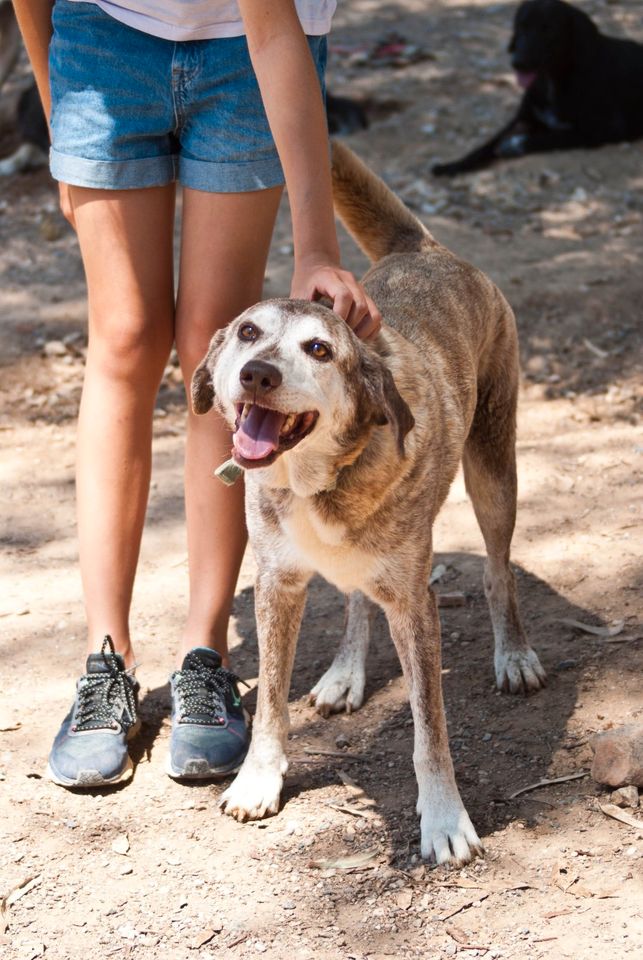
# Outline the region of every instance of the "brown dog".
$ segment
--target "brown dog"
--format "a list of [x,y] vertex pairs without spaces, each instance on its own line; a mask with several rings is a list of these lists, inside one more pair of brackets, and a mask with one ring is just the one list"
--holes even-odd
[[418,781],[422,855],[442,862],[466,862],[482,848],[458,792],[450,756],[441,687],[440,628],[434,593],[427,588],[432,558],[431,527],[462,458],[466,482],[489,554],[484,580],[495,636],[495,665],[498,687],[513,691],[539,689],[546,676],[522,629],[509,555],[516,510],[515,425],[518,372],[516,330],[511,308],[489,278],[442,247],[395,197],[346,147],[333,145],[334,198],[340,216],[375,264],[363,282],[387,322],[373,344],[361,343],[344,322],[322,304],[274,299],[251,308],[214,337],[208,354],[194,375],[192,388],[194,411],[204,413],[215,403],[234,429],[234,458],[246,471],[247,520],[258,566],[255,598],[260,650],[258,706],[249,753],[238,776],[221,798],[225,811],[242,821],[277,812],[286,764],[288,689],[308,579],[316,571],[349,595],[346,633],[334,663],[312,693],[321,712],[361,705],[372,602],[384,608],[408,684],[415,728],[414,763]]

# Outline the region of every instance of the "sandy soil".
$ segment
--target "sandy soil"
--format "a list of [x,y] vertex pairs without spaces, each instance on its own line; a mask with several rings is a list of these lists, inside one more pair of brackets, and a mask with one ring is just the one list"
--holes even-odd
[[[507,4],[344,1],[338,14],[329,71],[334,90],[390,102],[367,131],[348,141],[405,199],[443,242],[490,273],[508,295],[519,320],[524,375],[519,424],[520,504],[513,554],[528,633],[550,675],[548,689],[526,700],[494,692],[490,629],[481,583],[482,543],[459,478],[436,527],[437,562],[447,567],[436,589],[465,594],[463,606],[442,609],[445,695],[457,776],[465,802],[487,849],[486,859],[457,872],[430,868],[420,862],[411,758],[413,729],[400,669],[381,618],[370,665],[367,702],[358,714],[322,720],[307,703],[306,694],[331,659],[343,621],[342,599],[323,582],[314,582],[304,623],[292,691],[292,763],[279,817],[246,827],[218,814],[219,784],[181,787],[163,774],[169,728],[167,683],[187,598],[181,471],[185,401],[175,367],[169,364],[156,409],[154,479],[133,612],[133,626],[141,664],[143,732],[135,743],[134,781],[118,790],[71,794],[42,778],[50,742],[71,698],[85,643],[73,506],[74,422],[82,380],[86,309],[82,271],[74,236],[57,211],[55,189],[44,170],[5,181],[0,204],[0,402],[2,702],[0,708],[0,896],[12,894],[0,923],[0,953],[9,960],[144,957],[357,960],[390,957],[633,958],[643,951],[643,832],[604,817],[596,803],[608,793],[585,776],[509,798],[516,790],[540,780],[588,771],[592,733],[642,717],[641,682],[640,508],[643,443],[640,432],[643,144],[528,158],[448,183],[431,179],[432,160],[457,156],[504,120],[518,98],[504,53],[512,10]],[[231,635],[236,669],[247,679],[258,675],[252,592],[253,560],[248,554],[240,580]],[[431,57],[398,69],[350,59],[394,29],[424,47]],[[643,38],[637,2],[582,4],[606,30]],[[287,294],[290,265],[289,219],[282,212],[265,287],[266,296]],[[624,624],[611,642],[562,623],[565,618],[597,625]],[[347,772],[375,803],[358,803],[339,775]],[[366,264],[346,239],[346,262],[359,272]]]

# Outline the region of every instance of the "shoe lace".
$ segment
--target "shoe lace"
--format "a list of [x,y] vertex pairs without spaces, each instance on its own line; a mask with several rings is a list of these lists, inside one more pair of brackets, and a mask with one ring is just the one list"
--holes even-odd
[[115,706],[125,707],[127,711],[127,721],[130,725],[135,722],[137,710],[134,681],[120,665],[111,636],[105,635],[100,652],[108,671],[95,674],[88,674],[83,677],[78,689],[77,705],[72,730],[76,732],[89,729],[115,728],[117,719],[121,724],[124,717],[115,715]]
[[211,723],[225,724],[227,716],[226,699],[229,692],[236,693],[235,684],[239,682],[239,677],[222,667],[214,668],[205,664],[196,656],[188,654],[183,668],[177,675],[176,689],[179,700],[181,719],[198,716],[207,718]]

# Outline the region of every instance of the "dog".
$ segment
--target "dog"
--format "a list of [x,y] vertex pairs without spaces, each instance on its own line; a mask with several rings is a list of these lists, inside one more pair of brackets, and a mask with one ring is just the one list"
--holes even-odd
[[517,9],[509,50],[519,85],[525,90],[517,113],[512,120],[488,141],[459,160],[433,166],[434,175],[449,175],[481,169],[497,159],[520,157],[530,153],[579,148],[594,148],[605,144],[636,140],[643,136],[643,45],[630,40],[604,36],[587,14],[562,0],[526,0]]
[[[19,146],[11,155],[0,160],[0,176],[9,176],[46,165],[48,161],[49,137],[46,119],[34,80],[31,78],[28,86],[21,93],[17,103],[15,122],[20,141]],[[0,0],[0,89],[13,70],[19,58],[21,47],[20,35],[12,4],[6,0]]]
[[410,212],[342,143],[333,143],[333,191],[338,215],[374,263],[363,284],[386,320],[373,342],[361,342],[342,319],[321,303],[277,298],[251,307],[215,336],[190,385],[194,412],[204,414],[215,404],[233,430],[233,457],[245,471],[247,522],[257,562],[255,599],[260,655],[258,702],[250,748],[239,774],[220,799],[224,811],[241,821],[277,813],[286,766],[287,695],[308,580],[317,571],[348,596],[346,630],[335,661],[311,693],[321,713],[357,709],[362,703],[371,614],[376,603],[384,609],[408,685],[415,730],[414,764],[417,777],[422,856],[443,863],[466,863],[483,849],[458,792],[450,753],[441,689],[440,628],[435,596],[428,585],[432,562],[432,525],[460,463],[489,554],[483,579],[495,636],[495,674],[502,690],[538,690],[546,676],[523,631],[509,555],[516,508],[515,427],[518,374],[517,334],[512,310],[489,278],[441,246]]

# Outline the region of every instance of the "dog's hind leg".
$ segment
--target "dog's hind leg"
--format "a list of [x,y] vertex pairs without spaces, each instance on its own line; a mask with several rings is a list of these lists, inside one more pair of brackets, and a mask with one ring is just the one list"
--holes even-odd
[[515,523],[517,490],[515,455],[515,418],[517,375],[512,375],[512,363],[508,362],[502,376],[480,389],[474,421],[464,449],[463,462],[466,487],[485,541],[487,556],[484,573],[484,588],[490,611],[495,641],[495,672],[498,689],[514,693],[539,690],[546,683],[546,674],[526,637],[520,617],[514,573],[510,565],[510,547]]
[[437,863],[463,864],[482,852],[482,846],[461,799],[456,783],[450,752],[442,694],[441,673],[440,628],[436,602],[433,591],[424,587],[429,572],[423,571],[427,575],[417,579],[422,585],[421,593],[398,597],[383,604],[408,687],[415,731],[413,760],[418,784],[417,811],[421,819],[421,853],[424,858],[434,858]]
[[277,813],[284,776],[287,769],[286,748],[289,724],[287,700],[298,634],[305,603],[307,576],[294,572],[264,569],[257,577],[255,589],[255,604],[259,643],[260,662],[257,706],[249,751],[238,775],[220,799],[220,805],[226,813],[241,821],[256,819]]
[[371,628],[375,606],[363,593],[357,591],[350,594],[346,599],[344,634],[338,651],[331,665],[311,691],[310,699],[316,706],[319,713],[326,717],[335,712],[339,712],[345,709],[348,714],[357,710],[363,702],[365,682],[365,668],[370,639]]

